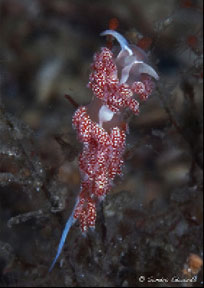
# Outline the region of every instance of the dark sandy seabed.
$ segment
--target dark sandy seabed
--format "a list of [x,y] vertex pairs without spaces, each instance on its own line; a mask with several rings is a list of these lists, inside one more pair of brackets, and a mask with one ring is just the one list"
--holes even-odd
[[[202,1],[178,0],[167,1],[157,0],[112,0],[106,1],[92,0],[0,0],[0,287],[9,287],[63,287],[201,287],[203,279],[202,266],[203,247],[202,243],[203,221],[202,195],[203,185],[203,159],[202,62]],[[71,118],[76,108],[63,97],[67,93],[80,105],[86,105],[91,100],[91,91],[86,87],[93,55],[106,41],[98,35],[108,28],[109,20],[115,17],[119,20],[118,31],[134,44],[141,43],[141,39],[145,39],[150,53],[153,65],[160,76],[156,89],[148,101],[142,104],[139,117],[130,117],[123,178],[116,179],[113,189],[103,202],[99,204],[95,231],[88,231],[86,238],[81,233],[77,222],[71,229],[59,260],[51,273],[47,272],[55,255],[61,233],[74,205],[80,186],[80,179],[77,160],[81,147],[72,128]]]

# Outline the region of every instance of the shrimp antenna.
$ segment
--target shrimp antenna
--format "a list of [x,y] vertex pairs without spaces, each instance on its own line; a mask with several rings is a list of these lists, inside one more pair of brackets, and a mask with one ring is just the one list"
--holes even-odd
[[119,33],[113,30],[106,30],[99,35],[101,36],[105,36],[110,35],[114,37],[118,42],[120,45],[122,50],[124,50],[128,51],[129,55],[132,55],[133,53],[131,49],[129,48],[129,44],[127,40]]

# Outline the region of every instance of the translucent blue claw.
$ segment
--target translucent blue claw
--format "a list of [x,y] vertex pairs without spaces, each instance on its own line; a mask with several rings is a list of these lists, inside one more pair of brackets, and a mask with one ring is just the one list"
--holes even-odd
[[75,220],[73,216],[74,216],[74,211],[73,211],[66,224],[62,234],[58,248],[57,253],[49,269],[49,272],[51,272],[62,251],[65,241],[72,225],[74,224]]
[[131,49],[129,48],[129,44],[127,40],[119,33],[113,30],[106,30],[99,35],[101,36],[105,36],[110,35],[114,37],[119,43],[121,47],[122,50],[124,50],[128,51],[129,55],[131,56],[133,53]]

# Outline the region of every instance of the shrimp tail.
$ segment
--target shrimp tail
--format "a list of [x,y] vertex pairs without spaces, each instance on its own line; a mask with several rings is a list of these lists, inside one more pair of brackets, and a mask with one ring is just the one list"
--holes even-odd
[[70,230],[70,229],[75,222],[77,220],[74,217],[75,208],[78,203],[78,199],[77,202],[74,208],[72,213],[68,219],[67,221],[64,229],[59,243],[57,252],[55,257],[49,269],[49,272],[51,272],[55,265],[61,253],[66,239]]

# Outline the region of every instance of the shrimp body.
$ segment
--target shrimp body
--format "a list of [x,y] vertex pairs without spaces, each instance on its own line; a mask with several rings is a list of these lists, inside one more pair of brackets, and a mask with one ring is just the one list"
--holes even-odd
[[123,159],[123,155],[126,143],[126,132],[129,126],[124,121],[123,117],[125,109],[130,109],[135,115],[139,115],[139,102],[135,98],[136,95],[142,100],[146,100],[152,92],[154,88],[154,81],[159,79],[158,74],[148,63],[147,55],[138,47],[129,44],[127,40],[119,33],[113,30],[107,30],[100,34],[103,36],[109,35],[115,38],[119,42],[120,50],[116,55],[109,49],[104,47],[94,55],[94,60],[91,69],[88,86],[93,91],[93,97],[91,103],[86,106],[82,106],[77,109],[72,119],[73,127],[77,133],[79,141],[83,143],[83,149],[79,157],[79,166],[81,177],[81,185],[79,195],[72,213],[67,222],[61,237],[56,256],[50,268],[52,270],[61,252],[67,236],[72,225],[79,220],[81,231],[85,234],[89,228],[95,229],[96,215],[96,204],[104,199],[111,189],[116,175],[122,175]]

